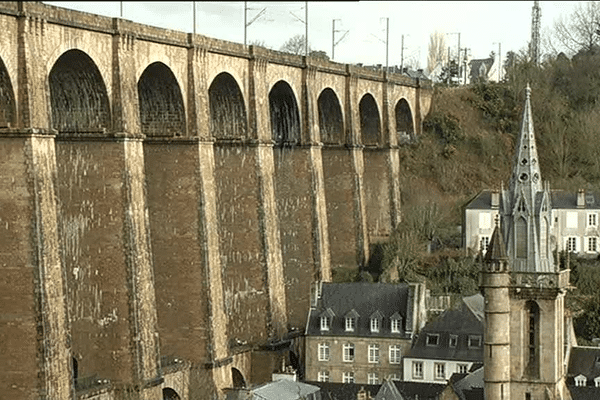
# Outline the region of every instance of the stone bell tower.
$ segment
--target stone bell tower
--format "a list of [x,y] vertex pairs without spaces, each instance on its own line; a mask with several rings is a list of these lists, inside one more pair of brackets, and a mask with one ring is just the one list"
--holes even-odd
[[[549,186],[542,183],[536,147],[530,101],[531,89],[527,87],[520,134],[517,139],[514,163],[509,189],[502,190],[501,210],[502,222],[500,230],[497,226],[482,273],[482,289],[486,298],[485,352],[484,365],[485,399],[540,400],[571,399],[565,384],[564,297],[569,284],[569,270],[561,270],[553,258],[550,243],[551,201]],[[508,348],[510,353],[506,361]]]

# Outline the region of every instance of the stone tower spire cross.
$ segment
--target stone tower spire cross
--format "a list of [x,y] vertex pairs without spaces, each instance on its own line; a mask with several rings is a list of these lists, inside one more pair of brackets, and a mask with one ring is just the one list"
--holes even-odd
[[520,133],[517,141],[517,145],[510,184],[510,191],[513,196],[512,199],[514,201],[516,195],[523,193],[530,204],[534,204],[535,194],[542,191],[541,175],[539,165],[535,139],[530,100],[531,94],[531,90],[528,84],[526,91],[526,99],[522,117]]

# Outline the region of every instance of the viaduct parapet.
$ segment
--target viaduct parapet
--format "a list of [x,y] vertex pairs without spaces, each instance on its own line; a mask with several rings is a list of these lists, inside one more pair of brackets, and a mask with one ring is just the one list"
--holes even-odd
[[370,246],[387,237],[400,220],[399,147],[403,140],[420,136],[422,121],[431,106],[431,85],[403,76],[272,51],[31,2],[0,2],[0,345],[0,387],[5,398],[62,400],[76,398],[103,399],[222,398],[226,388],[267,380],[281,364],[281,344],[304,329],[309,308],[311,283],[360,267],[368,261]]

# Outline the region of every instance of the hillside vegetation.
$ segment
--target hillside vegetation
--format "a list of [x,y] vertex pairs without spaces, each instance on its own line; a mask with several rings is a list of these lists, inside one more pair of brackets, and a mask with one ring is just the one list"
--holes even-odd
[[[600,50],[592,48],[569,59],[562,54],[538,66],[514,58],[503,83],[483,83],[460,87],[436,87],[430,112],[424,121],[422,135],[413,143],[400,149],[403,221],[388,240],[373,251],[379,256],[369,264],[358,278],[385,281],[426,281],[433,294],[448,294],[458,297],[475,293],[478,289],[478,274],[480,267],[478,260],[461,249],[461,232],[463,206],[482,189],[508,187],[514,154],[514,144],[520,128],[527,84],[532,88],[531,103],[542,178],[549,182],[552,189],[578,190],[600,190]],[[571,293],[568,300],[576,316],[577,334],[584,341],[600,336],[600,286],[588,282],[600,282],[598,260],[577,260],[572,256],[572,283],[580,288]]]

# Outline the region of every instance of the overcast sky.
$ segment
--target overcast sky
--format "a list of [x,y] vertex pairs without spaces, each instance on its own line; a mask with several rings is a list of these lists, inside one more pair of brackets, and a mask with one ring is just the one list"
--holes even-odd
[[[401,65],[402,36],[404,35],[404,65],[418,59],[419,67],[426,68],[426,59],[430,33],[437,31],[446,33],[446,44],[456,51],[460,32],[460,47],[469,49],[472,58],[486,58],[492,50],[504,56],[508,50],[518,51],[525,48],[530,39],[533,1],[385,1],[361,1],[357,2],[308,2],[308,36],[311,49],[325,51],[331,58],[333,22],[335,18],[335,41],[345,36],[335,47],[335,61],[343,63],[386,64],[386,23],[389,18],[388,65]],[[293,2],[247,2],[247,22],[260,15],[247,29],[247,43],[258,42],[277,51],[288,38],[305,33],[305,1]],[[196,33],[216,38],[240,43],[244,42],[244,2],[198,2],[196,4]],[[187,32],[193,32],[193,2],[122,2],[123,18],[145,24]],[[53,5],[118,18],[121,12],[120,2],[45,2]],[[549,30],[560,15],[568,16],[578,2],[540,1],[542,32]]]

